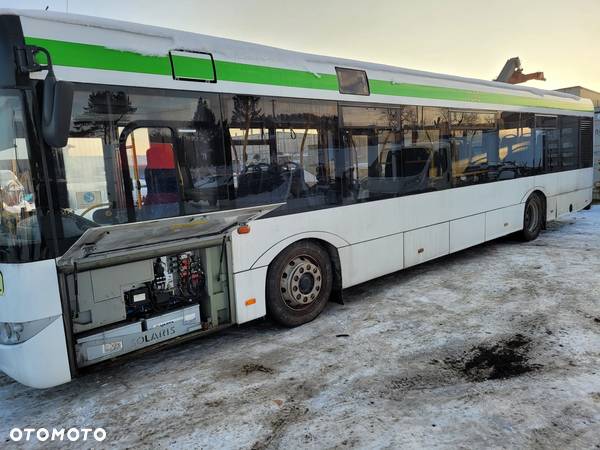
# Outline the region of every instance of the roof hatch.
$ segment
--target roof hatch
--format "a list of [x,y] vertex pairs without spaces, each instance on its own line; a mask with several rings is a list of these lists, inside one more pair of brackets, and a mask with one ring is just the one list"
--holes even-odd
[[212,54],[203,52],[197,52],[181,50],[172,50],[169,53],[171,63],[173,78],[177,80],[205,82],[209,82],[216,83],[217,79],[214,61]]

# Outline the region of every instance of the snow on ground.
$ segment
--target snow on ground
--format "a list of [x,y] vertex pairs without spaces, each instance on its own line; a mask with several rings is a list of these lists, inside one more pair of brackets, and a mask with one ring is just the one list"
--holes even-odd
[[[109,435],[103,445],[112,447],[173,448],[447,448],[515,447],[592,448],[600,445],[600,206],[551,224],[535,242],[523,243],[509,237],[358,286],[345,292],[345,305],[331,304],[316,321],[295,329],[283,329],[265,320],[156,352],[116,361],[65,386],[43,391],[28,389],[0,375],[0,447],[13,427],[104,427]],[[63,448],[64,442],[45,446]]]

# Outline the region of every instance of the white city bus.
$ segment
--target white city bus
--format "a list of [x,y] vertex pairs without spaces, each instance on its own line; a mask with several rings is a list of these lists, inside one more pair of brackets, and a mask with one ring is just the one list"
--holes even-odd
[[556,92],[287,51],[264,46],[122,22],[44,12],[0,11],[0,370],[27,386],[42,388],[65,383],[91,365],[182,336],[196,336],[268,315],[288,327],[314,320],[331,298],[339,299],[344,288],[518,231],[525,240],[535,239],[547,221],[590,205],[592,192],[592,104],[586,100]]

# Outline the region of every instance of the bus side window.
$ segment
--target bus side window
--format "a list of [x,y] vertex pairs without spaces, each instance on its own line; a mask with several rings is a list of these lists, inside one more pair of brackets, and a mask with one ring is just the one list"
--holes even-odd
[[560,136],[560,149],[562,166],[562,170],[573,170],[578,168],[579,164],[579,120],[577,117],[565,116],[559,116]]
[[229,197],[229,192],[233,184],[233,175],[223,147],[223,133],[221,123],[221,112],[218,97],[204,94],[199,103],[192,122],[177,128],[179,148],[178,157],[182,187],[184,214],[192,214],[205,211],[224,208]]
[[[450,118],[453,186],[461,186],[492,181],[495,172],[489,168],[495,162],[498,149],[498,132],[496,112],[450,111]],[[491,154],[492,158],[488,159]]]
[[232,162],[233,207],[242,207],[261,204],[284,202],[287,198],[290,186],[290,177],[277,164],[277,151],[273,118],[273,101],[259,96],[231,95],[224,95],[223,99],[226,134],[226,141],[229,145],[228,151]]
[[[62,212],[59,229],[59,246],[63,252],[85,231],[89,221],[105,224],[123,223],[127,221],[127,212],[123,192],[120,188],[122,181],[119,169],[117,126],[119,118],[127,115],[133,108],[127,98],[104,90],[77,90],[74,95],[71,128],[68,142],[65,147],[52,149],[52,171],[55,175],[56,191],[55,204],[60,211],[69,211],[69,215]],[[100,217],[99,211],[109,212]]]
[[535,148],[536,162],[542,167],[546,173],[556,172],[561,170],[560,132],[558,128],[558,117],[550,115],[535,115]]
[[447,188],[449,179],[448,173],[449,169],[450,143],[449,138],[449,113],[447,109],[434,107],[423,107],[420,115],[419,126],[415,133],[415,138],[419,146],[430,149],[430,160],[428,178],[428,190],[438,190]]
[[531,116],[527,114],[511,112],[503,112],[499,124],[499,145],[497,155],[495,162],[495,180],[501,180],[510,179],[533,174],[534,170],[534,150],[532,142]]
[[277,99],[274,103],[275,133],[277,152],[277,165],[290,174],[290,189],[286,209],[293,210],[312,209],[338,203],[340,190],[336,178],[336,163],[335,158],[337,133],[338,129],[337,106],[334,102]]

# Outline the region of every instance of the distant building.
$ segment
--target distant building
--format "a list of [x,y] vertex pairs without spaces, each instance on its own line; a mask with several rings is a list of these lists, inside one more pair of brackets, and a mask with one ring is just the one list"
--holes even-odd
[[594,192],[594,200],[600,200],[600,93],[580,86],[575,86],[559,89],[557,91],[563,92],[592,100],[595,109],[594,126],[594,183],[595,187]]

